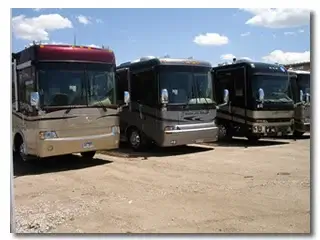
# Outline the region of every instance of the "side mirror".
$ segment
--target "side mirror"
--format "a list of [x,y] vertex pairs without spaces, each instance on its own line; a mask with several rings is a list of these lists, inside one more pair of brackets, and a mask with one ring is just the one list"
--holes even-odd
[[228,103],[229,101],[229,93],[228,89],[224,89],[224,93],[223,98],[224,103]]
[[128,91],[124,91],[124,100],[125,104],[128,104],[130,101],[130,93]]
[[303,102],[303,95],[304,95],[302,90],[300,90],[299,93],[300,102]]
[[39,108],[39,103],[40,99],[39,92],[31,92],[30,97],[30,105],[34,107],[38,110]]
[[259,101],[263,103],[264,101],[264,95],[265,97],[264,92],[265,91],[261,88],[259,88],[258,93],[258,97]]
[[167,104],[168,102],[168,93],[167,89],[162,89],[161,92],[161,103],[163,104]]

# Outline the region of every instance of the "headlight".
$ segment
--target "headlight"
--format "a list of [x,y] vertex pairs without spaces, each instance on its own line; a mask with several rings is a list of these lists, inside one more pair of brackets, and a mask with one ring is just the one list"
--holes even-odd
[[120,134],[120,130],[119,126],[112,126],[111,131],[113,135]]
[[57,135],[55,131],[40,131],[39,133],[39,137],[41,140],[50,139],[57,138]]
[[166,126],[164,129],[164,131],[170,131],[175,129],[174,126]]

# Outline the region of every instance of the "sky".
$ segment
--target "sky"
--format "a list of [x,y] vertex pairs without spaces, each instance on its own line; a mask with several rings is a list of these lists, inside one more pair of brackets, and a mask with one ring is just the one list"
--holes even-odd
[[160,57],[168,55],[172,58],[186,58],[191,57],[195,59],[208,61],[215,66],[219,63],[232,61],[232,57],[241,58],[248,58],[255,61],[274,62],[285,64],[306,61],[310,61],[310,10],[302,9],[247,8],[243,9],[148,9],[107,9],[37,8],[35,9],[12,9],[12,51],[16,52],[21,50],[34,40],[54,44],[73,44],[75,35],[77,45],[98,46],[107,46],[115,52],[117,64],[137,59],[144,56],[153,56]]

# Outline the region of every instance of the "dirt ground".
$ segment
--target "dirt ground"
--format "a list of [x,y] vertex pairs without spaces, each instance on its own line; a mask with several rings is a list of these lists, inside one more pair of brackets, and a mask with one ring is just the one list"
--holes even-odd
[[307,137],[301,140],[294,141],[290,139],[280,140],[263,140],[255,146],[247,146],[247,140],[237,139],[227,144],[213,145],[204,147],[192,146],[169,149],[155,149],[147,154],[132,153],[130,150],[114,151],[109,155],[97,154],[93,161],[83,161],[77,156],[53,159],[34,164],[20,163],[15,165],[14,182],[16,233],[36,232],[67,233],[271,233],[310,233],[310,139]]

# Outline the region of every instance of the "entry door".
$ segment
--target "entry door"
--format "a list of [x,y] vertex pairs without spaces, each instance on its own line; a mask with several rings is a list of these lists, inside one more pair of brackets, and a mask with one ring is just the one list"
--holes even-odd
[[214,78],[213,80],[215,84],[216,90],[217,103],[219,104],[223,103],[224,89],[227,89],[229,92],[229,103],[226,105],[222,106],[218,109],[217,116],[222,119],[231,121],[232,119],[232,113],[231,109],[233,100],[233,84],[232,75],[230,71],[228,70],[220,70],[213,74]]
[[247,119],[246,113],[247,111],[245,110],[246,106],[245,95],[246,95],[245,88],[245,79],[246,81],[245,72],[245,68],[243,67],[244,68],[239,68],[234,70],[231,72],[232,82],[232,94],[230,94],[230,99],[232,119],[234,123],[239,123],[241,124],[246,123],[246,119]]
[[147,69],[141,70],[138,72],[132,72],[131,77],[131,86],[130,84],[131,92],[131,117],[132,115],[131,121],[135,122],[135,126],[145,133],[148,137],[153,138],[155,131],[155,125],[157,117],[158,93],[158,84],[156,80],[156,76],[152,67]]

